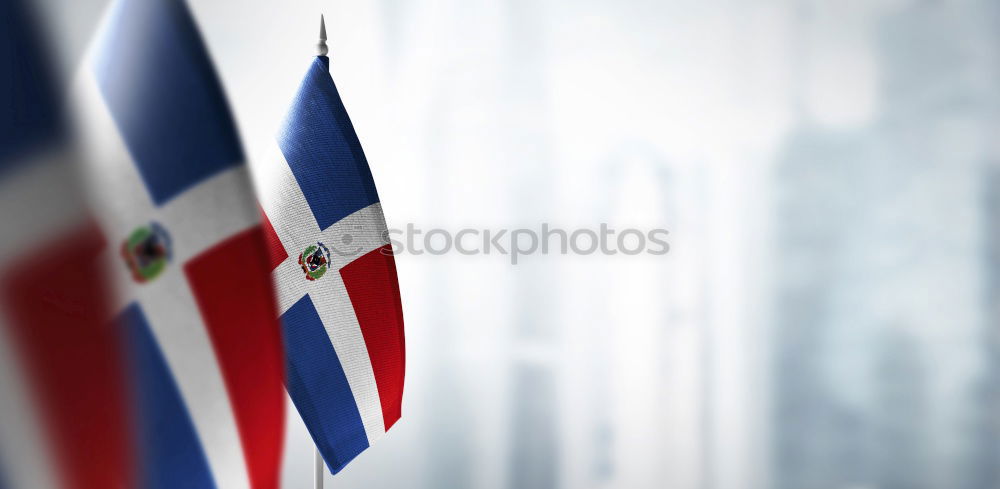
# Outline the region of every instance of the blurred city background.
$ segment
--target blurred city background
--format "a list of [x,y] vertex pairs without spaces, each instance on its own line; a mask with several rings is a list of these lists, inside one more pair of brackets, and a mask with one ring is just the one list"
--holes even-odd
[[[397,258],[407,326],[408,367],[403,419],[384,440],[327,483],[332,488],[633,489],[994,489],[1000,487],[1000,33],[1000,3],[988,0],[575,0],[412,0],[344,1],[190,0],[230,98],[251,158],[261,158],[314,52],[320,12],[327,14],[333,73],[365,147],[390,227],[501,228],[552,226],[669,228],[670,255],[656,256],[530,256],[514,267],[506,256],[404,255]],[[39,0],[64,76],[71,78],[103,11],[105,0]],[[292,487],[309,487],[313,449],[301,426],[290,436],[285,476]]]

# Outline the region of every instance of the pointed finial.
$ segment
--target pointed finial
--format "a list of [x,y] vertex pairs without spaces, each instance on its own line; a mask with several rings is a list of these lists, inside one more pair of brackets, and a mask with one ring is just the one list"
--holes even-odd
[[325,56],[328,54],[329,50],[327,43],[327,35],[325,23],[325,19],[323,15],[321,15],[321,24],[319,41],[317,45],[317,50],[318,56]]

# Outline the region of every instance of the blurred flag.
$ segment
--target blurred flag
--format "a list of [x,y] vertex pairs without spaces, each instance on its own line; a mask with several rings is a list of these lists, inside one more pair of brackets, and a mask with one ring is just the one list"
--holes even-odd
[[309,69],[276,141],[275,156],[264,169],[261,194],[274,279],[277,288],[286,352],[287,390],[331,472],[335,473],[382,436],[400,417],[405,362],[402,312],[394,259],[388,241],[384,217],[369,166],[329,71],[329,57],[318,56]]
[[59,91],[63,88],[56,78],[29,4],[18,0],[0,0],[0,485],[13,489],[95,489],[132,487],[132,451],[120,336],[108,321],[109,287],[98,258],[105,241],[84,205],[83,189]]
[[128,336],[131,382],[138,412],[140,487],[170,489],[239,488],[277,488],[284,426],[281,341],[266,261],[266,249],[241,145],[223,92],[190,12],[182,0],[118,0],[111,6],[102,29],[81,71],[75,94],[88,154],[88,177],[99,205],[99,215],[110,245],[106,251],[120,293],[115,304],[118,322]]

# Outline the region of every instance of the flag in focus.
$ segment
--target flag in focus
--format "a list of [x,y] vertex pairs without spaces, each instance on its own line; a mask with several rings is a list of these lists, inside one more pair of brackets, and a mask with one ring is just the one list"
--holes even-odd
[[281,343],[260,220],[239,138],[222,89],[190,12],[182,0],[118,0],[111,6],[102,29],[83,66],[74,91],[88,155],[88,175],[108,242],[106,257],[120,290],[113,310],[127,339],[130,381],[135,400],[138,444],[139,488],[241,488],[264,489],[277,488],[284,428],[284,399]]
[[261,200],[285,343],[288,392],[330,470],[336,473],[383,435],[399,419],[405,368],[403,320],[396,270],[383,213],[367,160],[329,71],[324,26],[319,55],[310,66],[277,137],[273,157],[262,170]]

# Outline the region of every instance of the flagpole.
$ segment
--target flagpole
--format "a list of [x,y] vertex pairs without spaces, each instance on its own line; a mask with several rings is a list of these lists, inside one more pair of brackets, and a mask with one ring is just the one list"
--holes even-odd
[[324,483],[324,461],[318,449],[316,447],[314,457],[314,489],[323,489]]
[[[325,463],[317,446],[314,450],[314,489],[323,489],[324,483],[324,467]],[[327,35],[325,23],[325,18],[321,13],[321,22],[319,38],[317,45],[317,56],[326,56],[329,51],[327,43]]]
[[329,49],[327,43],[327,35],[325,23],[325,19],[323,15],[321,15],[321,21],[320,34],[319,41],[317,45],[317,56],[327,56]]
[[[324,481],[325,463],[317,446],[314,450],[314,489],[323,489]],[[327,56],[329,49],[327,43],[327,35],[324,16],[321,13],[321,22],[319,40],[317,44],[317,56]]]

